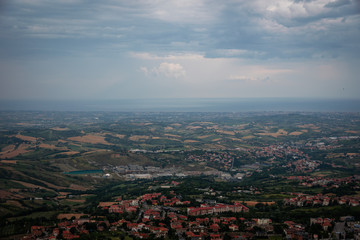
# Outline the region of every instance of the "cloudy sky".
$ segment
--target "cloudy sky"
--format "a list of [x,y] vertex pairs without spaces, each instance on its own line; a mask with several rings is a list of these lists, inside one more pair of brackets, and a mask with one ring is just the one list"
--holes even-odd
[[35,100],[88,99],[161,98],[295,97],[312,98],[360,98],[360,0],[354,0],[180,0],[57,0],[0,0],[0,99],[31,99]]

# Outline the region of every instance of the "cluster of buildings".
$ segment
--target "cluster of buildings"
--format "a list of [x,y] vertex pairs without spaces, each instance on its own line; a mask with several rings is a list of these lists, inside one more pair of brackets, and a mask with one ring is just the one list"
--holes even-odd
[[121,165],[109,168],[104,168],[104,170],[109,170],[113,172],[120,177],[125,179],[127,180],[146,179],[150,179],[160,177],[167,177],[171,176],[184,177],[185,175],[178,170],[180,169],[170,168],[163,168],[152,166],[143,166],[134,164],[131,164],[127,165]]
[[272,162],[276,161],[278,159],[283,159],[288,156],[292,156],[290,157],[294,159],[299,159],[303,158],[308,159],[308,158],[309,157],[296,147],[289,146],[285,145],[272,145],[258,149],[253,150],[253,154],[258,158],[265,158]]
[[218,166],[220,170],[221,169],[226,171],[232,169],[234,160],[236,159],[240,159],[241,156],[240,156],[238,151],[234,152],[205,152],[202,154],[198,155],[194,155],[192,154],[188,155],[186,159],[189,161],[205,162],[209,164],[212,164]]
[[202,204],[200,207],[191,207],[187,208],[187,214],[190,216],[195,216],[211,214],[216,214],[226,212],[232,212],[236,213],[243,212],[248,212],[249,210],[247,207],[239,203],[235,203],[234,205],[221,204],[217,204],[212,206],[206,204]]
[[116,201],[112,202],[100,202],[98,207],[108,211],[110,213],[119,213],[121,214],[125,212],[130,213],[136,213],[144,204],[148,205],[159,206],[164,206],[168,207],[179,206],[189,205],[191,201],[181,201],[171,190],[172,197],[168,198],[160,193],[145,194],[140,197],[136,199],[130,200],[123,200],[120,198],[116,199]]
[[284,177],[289,180],[298,181],[300,185],[309,187],[320,186],[326,188],[338,188],[342,185],[347,185],[352,184],[359,185],[360,181],[360,175],[355,175],[351,176],[342,178],[329,177],[313,176],[292,176]]
[[295,239],[299,240],[308,239],[312,239],[316,240],[321,239],[351,239],[360,240],[360,223],[355,221],[353,216],[343,216],[337,221],[333,218],[324,218],[320,217],[316,218],[310,218],[309,226],[307,229],[304,225],[290,221],[285,221],[284,223],[287,227],[283,229],[287,239]]
[[21,238],[24,240],[32,240],[78,239],[82,235],[88,235],[92,232],[119,231],[128,235],[139,239],[160,238],[196,239],[204,239],[217,240],[224,239],[226,235],[230,239],[253,239],[254,237],[285,236],[286,239],[294,239],[298,240],[309,239],[350,239],[360,240],[360,222],[356,222],[354,216],[347,216],[341,217],[338,222],[333,218],[325,218],[319,217],[310,219],[308,227],[293,221],[285,221],[279,225],[286,226],[281,228],[281,233],[275,230],[275,226],[272,220],[268,218],[257,218],[247,219],[243,217],[223,217],[215,215],[209,215],[190,218],[190,217],[177,212],[169,211],[165,213],[161,210],[149,209],[144,211],[141,221],[121,219],[110,222],[103,217],[89,217],[85,216],[71,220],[67,219],[62,220],[54,226],[31,226],[31,233]]
[[122,219],[112,224],[116,229],[125,229],[129,235],[143,239],[147,239],[152,236],[156,238],[165,237],[177,236],[180,239],[205,239],[218,240],[223,239],[226,234],[233,239],[247,239],[251,238],[255,235],[253,230],[255,226],[259,228],[261,227],[265,231],[270,233],[273,232],[272,222],[271,219],[250,219],[231,217],[199,217],[190,220],[187,216],[173,212],[169,212],[166,217],[169,221],[165,224],[164,218],[160,218],[160,222],[157,226],[154,226],[154,220],[159,220],[158,218],[153,218],[146,223],[133,223]]
[[[32,226],[30,234],[22,238],[23,240],[46,239],[76,239],[83,235],[88,235],[93,231],[101,232],[106,231],[121,231],[133,237],[142,239],[172,237],[176,236],[180,239],[206,239],[217,240],[224,239],[225,235],[232,239],[252,239],[256,237],[280,236],[284,234],[286,239],[295,239],[299,240],[308,239],[314,239],[314,240],[326,238],[331,239],[343,239],[350,238],[360,240],[360,223],[355,221],[353,216],[346,216],[342,217],[336,222],[334,218],[310,218],[309,227],[303,225],[292,221],[284,221],[281,235],[275,233],[274,225],[272,220],[268,218],[255,218],[251,219],[232,217],[206,216],[201,216],[191,219],[187,216],[174,212],[168,212],[165,214],[158,210],[149,209],[144,212],[143,220],[135,222],[123,219],[111,222],[104,220],[95,219],[95,217],[64,220],[58,223],[57,226]],[[319,227],[312,228],[315,224]]]
[[326,206],[338,204],[340,205],[359,206],[360,204],[360,197],[355,197],[357,196],[352,197],[348,196],[338,197],[336,195],[332,194],[324,194],[310,195],[299,193],[293,193],[291,194],[296,196],[288,199],[284,199],[284,204],[287,205],[295,206],[299,207],[310,206]]
[[[108,225],[110,226],[109,222],[101,220],[99,221],[92,218],[78,218],[71,220],[63,220],[56,224],[56,226],[32,226],[29,234],[26,235],[21,238],[23,240],[47,240],[66,239],[68,240],[80,238],[80,235],[85,234],[87,235],[90,234],[90,231],[104,231]],[[88,228],[89,224],[93,224],[93,229]]]
[[304,145],[305,148],[311,150],[329,150],[334,149],[339,147],[340,145],[339,141],[344,141],[355,140],[360,138],[360,136],[343,136],[335,137],[337,136],[333,136],[329,137],[323,137],[314,139],[310,141],[307,141]]
[[291,169],[295,172],[306,173],[310,173],[312,172],[320,166],[321,162],[316,160],[300,159],[298,160],[292,161],[287,163],[284,167],[290,168]]
[[112,168],[106,167],[103,168],[104,171],[111,171],[119,177],[129,181],[133,180],[144,179],[151,179],[163,177],[176,177],[180,178],[190,176],[198,176],[202,175],[219,177],[227,180],[232,179],[240,179],[237,177],[232,177],[229,173],[217,170],[195,171],[185,171],[181,168],[169,167],[171,168],[163,168],[151,166],[129,165],[118,165],[120,166],[110,167]]
[[[113,202],[100,202],[98,207],[111,213],[122,213],[126,212],[134,214],[134,221],[122,219],[111,224],[111,230],[125,229],[129,235],[142,239],[146,239],[151,236],[157,238],[168,236],[171,234],[176,235],[180,238],[202,239],[207,238],[214,240],[217,239],[223,239],[224,234],[224,230],[239,237],[239,221],[245,221],[245,218],[239,219],[235,217],[218,217],[219,214],[227,212],[239,213],[250,211],[247,207],[239,203],[236,203],[232,205],[219,203],[209,204],[202,204],[198,207],[187,207],[186,214],[182,214],[179,210],[191,204],[189,201],[181,201],[179,197],[171,190],[169,197],[159,193],[149,193],[132,200],[127,200],[117,199]],[[259,219],[252,220],[253,224],[265,225],[265,223],[271,223],[271,220],[264,220]],[[212,215],[212,217],[201,217],[204,215]]]
[[[346,234],[351,234],[352,238],[360,240],[360,223],[354,221],[354,217],[349,216],[341,218],[339,222],[328,218],[311,218],[308,227],[289,220],[279,223],[275,223],[269,218],[249,218],[241,217],[235,213],[249,212],[249,208],[240,203],[228,204],[212,202],[204,203],[204,201],[197,207],[193,207],[191,202],[182,200],[181,196],[170,190],[167,195],[157,192],[144,194],[137,198],[124,200],[120,196],[111,202],[100,202],[97,207],[103,210],[102,216],[96,216],[80,214],[63,214],[56,225],[48,226],[32,226],[31,233],[24,237],[23,240],[48,239],[76,239],[84,235],[89,235],[93,232],[118,232],[139,239],[161,238],[196,239],[203,239],[218,240],[226,238],[231,239],[251,239],[255,237],[284,236],[288,239],[320,239],[327,235],[342,240]],[[294,193],[294,198],[287,199],[288,204],[302,205],[309,203],[313,205],[318,203],[325,206],[332,201],[335,196],[318,194],[314,196]],[[181,183],[173,181],[169,184],[177,185]],[[318,227],[311,228],[312,224]],[[281,230],[277,229],[281,225]]]
[[[292,160],[283,166],[291,169],[296,172],[312,172],[320,165],[319,161],[310,160],[309,156],[299,149],[299,146],[291,146],[283,144],[278,145],[272,145],[264,147],[251,149],[245,149],[242,151],[209,152],[205,152],[197,155],[191,154],[187,156],[187,160],[191,161],[204,162],[211,165],[219,166],[220,169],[227,171],[234,170],[233,164],[236,159],[240,159],[245,157],[257,160],[261,159],[266,160],[267,163],[274,163],[282,159],[288,159]],[[258,168],[254,170],[258,170]],[[243,168],[239,169],[242,170]]]

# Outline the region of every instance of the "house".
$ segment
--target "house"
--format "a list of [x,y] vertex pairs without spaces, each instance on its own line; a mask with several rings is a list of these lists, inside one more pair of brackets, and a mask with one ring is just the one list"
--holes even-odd
[[172,222],[174,223],[170,223],[172,224],[170,225],[172,229],[181,229],[182,228],[182,224],[179,222]]
[[193,239],[197,239],[202,240],[202,237],[199,233],[198,235],[190,231],[189,231],[185,233],[186,237]]
[[261,218],[259,219],[253,219],[256,223],[258,225],[267,225],[272,223],[272,220],[270,219],[265,218]]
[[65,230],[62,234],[64,239],[72,239],[79,238],[79,235],[75,235],[70,232],[71,231]]
[[239,227],[237,225],[233,224],[232,223],[229,227],[230,230],[233,231],[238,231],[239,229]]
[[332,224],[329,222],[324,222],[322,225],[324,231],[327,231],[330,226],[331,228]]
[[125,208],[125,211],[128,212],[135,213],[137,210],[137,208],[133,206]]
[[212,230],[210,231],[217,232],[221,229],[220,228],[218,224],[213,224],[208,227]]
[[121,213],[119,214],[123,213],[124,208],[122,207],[124,206],[118,205],[111,205],[108,209],[109,213]]
[[210,234],[210,239],[213,240],[222,240],[222,238],[220,234]]

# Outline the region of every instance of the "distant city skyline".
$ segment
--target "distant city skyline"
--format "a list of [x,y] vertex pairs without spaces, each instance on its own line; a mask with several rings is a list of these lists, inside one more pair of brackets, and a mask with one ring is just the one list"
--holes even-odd
[[156,0],[139,0],[135,1],[113,0],[94,1],[74,0],[53,1],[49,0],[6,0],[0,2],[0,100],[79,100],[189,98],[270,98],[274,97],[360,99],[360,0],[254,0],[250,1],[240,0],[223,1],[203,0],[180,0],[176,1]]

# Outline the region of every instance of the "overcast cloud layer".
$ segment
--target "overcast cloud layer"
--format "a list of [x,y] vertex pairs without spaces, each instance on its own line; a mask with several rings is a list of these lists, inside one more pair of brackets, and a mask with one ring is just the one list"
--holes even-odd
[[96,1],[74,0],[1,0],[0,5],[0,99],[111,99],[134,98],[241,97],[285,97],[360,98],[360,0],[231,0],[227,1],[203,0],[108,0]]

